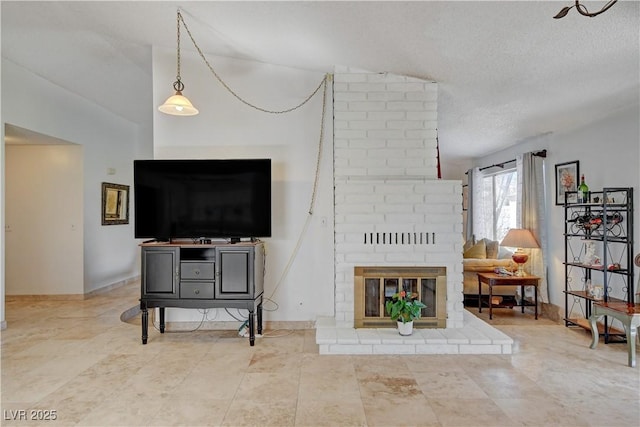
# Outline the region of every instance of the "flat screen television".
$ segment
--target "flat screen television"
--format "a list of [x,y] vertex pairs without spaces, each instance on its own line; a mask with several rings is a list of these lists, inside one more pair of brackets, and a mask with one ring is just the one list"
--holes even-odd
[[204,239],[227,238],[231,239],[271,237],[271,159],[235,159],[217,160],[207,159],[203,160],[134,160],[134,177],[135,237],[166,241],[174,239]]

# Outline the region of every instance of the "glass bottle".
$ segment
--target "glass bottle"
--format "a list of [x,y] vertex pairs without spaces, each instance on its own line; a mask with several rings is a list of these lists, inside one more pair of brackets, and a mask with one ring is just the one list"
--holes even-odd
[[581,182],[578,188],[577,201],[579,203],[588,203],[589,195],[589,188],[585,182],[585,178],[583,173],[581,177]]

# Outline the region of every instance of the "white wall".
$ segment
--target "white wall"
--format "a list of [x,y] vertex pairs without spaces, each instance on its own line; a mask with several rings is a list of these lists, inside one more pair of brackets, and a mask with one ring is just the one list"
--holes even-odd
[[636,106],[616,113],[581,128],[557,134],[546,134],[523,142],[510,148],[476,160],[475,165],[480,167],[515,158],[515,155],[526,152],[547,149],[547,157],[545,163],[546,196],[549,251],[548,275],[550,303],[564,308],[564,242],[563,238],[564,226],[564,214],[562,206],[555,206],[555,164],[578,160],[581,174],[585,173],[585,180],[592,191],[598,191],[605,187],[634,187],[635,205],[634,241],[636,254],[640,249],[640,225],[639,221],[640,173],[639,163],[640,151],[639,108]]
[[[4,129],[2,117],[2,102],[0,102],[0,186],[0,230],[2,230],[2,234],[0,238],[0,330],[6,329],[5,311],[4,307],[5,303],[5,241],[4,235],[5,221],[5,180],[4,176],[5,164],[5,160]],[[0,101],[2,98],[2,89],[0,84]],[[0,82],[2,77],[2,67],[0,67]],[[0,6],[0,23],[1,21],[1,8]]]
[[[84,270],[84,293],[139,275],[139,264],[137,260],[137,243],[133,238],[133,225],[101,226],[101,181],[132,185],[132,164],[134,153],[144,153],[145,138],[150,135],[149,129],[140,131],[138,126],[62,88],[3,58],[2,63],[2,123],[8,123],[83,146],[84,157],[83,184],[84,210],[83,221],[84,247],[84,265],[78,267]],[[52,251],[57,250],[56,242],[41,242]],[[107,174],[107,168],[115,168],[116,172],[113,176]]]
[[5,149],[6,206],[5,211],[7,227],[5,231],[6,257],[6,295],[50,295],[71,294],[80,295],[84,294],[83,277],[83,204],[82,145],[8,145]]
[[[313,216],[308,214],[312,192],[321,125],[322,90],[306,105],[292,113],[275,115],[257,111],[241,103],[220,85],[198,56],[183,50],[181,54],[181,76],[186,88],[183,92],[201,112],[194,117],[175,117],[156,112],[154,118],[154,158],[272,158],[272,237],[266,239],[267,257],[265,295],[278,303],[278,310],[265,312],[265,321],[314,321],[317,316],[333,315],[334,282],[333,263],[332,104],[330,82],[328,89],[319,185]],[[302,102],[322,81],[324,74],[255,62],[209,56],[209,60],[228,85],[243,98],[259,107],[277,110],[289,108]],[[172,92],[172,84],[175,79],[175,49],[153,48],[153,82],[154,104],[159,106]],[[200,320],[202,315],[193,310],[189,311],[173,309],[167,312],[167,321]],[[216,320],[230,319],[222,309]],[[274,309],[274,304],[265,303],[265,309]],[[287,275],[287,264],[293,259]],[[300,240],[299,251],[294,251]]]

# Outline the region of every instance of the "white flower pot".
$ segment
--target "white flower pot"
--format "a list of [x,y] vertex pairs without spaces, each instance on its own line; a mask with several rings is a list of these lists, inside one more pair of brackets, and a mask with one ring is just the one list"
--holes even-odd
[[402,321],[398,321],[397,323],[399,335],[406,336],[412,335],[413,327],[413,321],[411,321],[404,323]]

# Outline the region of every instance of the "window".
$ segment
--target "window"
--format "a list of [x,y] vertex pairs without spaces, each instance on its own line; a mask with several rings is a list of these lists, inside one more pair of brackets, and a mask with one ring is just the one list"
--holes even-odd
[[479,229],[483,231],[484,236],[493,240],[501,241],[504,237],[510,228],[517,228],[517,173],[516,168],[493,174],[484,176],[481,182],[480,193],[482,197],[481,212],[478,217],[481,222]]

